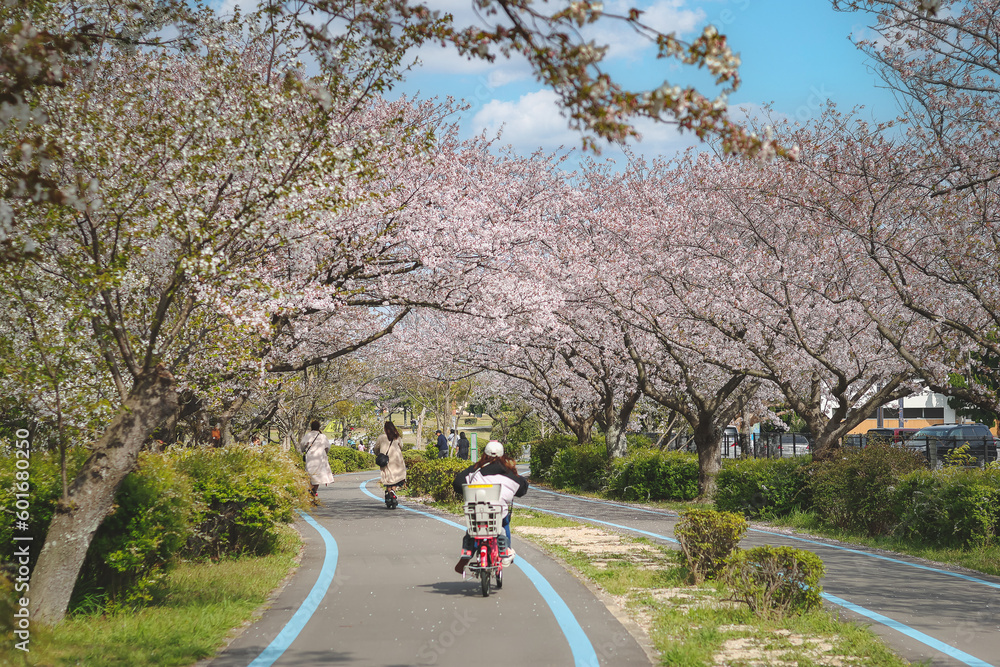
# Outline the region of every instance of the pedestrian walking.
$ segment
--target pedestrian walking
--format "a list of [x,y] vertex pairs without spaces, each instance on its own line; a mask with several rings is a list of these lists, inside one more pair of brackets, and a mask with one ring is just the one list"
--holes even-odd
[[395,425],[391,422],[384,422],[384,432],[375,440],[374,451],[377,463],[379,455],[385,455],[384,465],[381,465],[381,482],[385,489],[385,499],[387,507],[394,509],[397,503],[394,490],[404,485],[406,477],[406,466],[402,454],[402,444],[401,435]]
[[436,431],[437,438],[436,442],[438,450],[438,458],[447,458],[449,454],[449,445],[446,437],[440,429]]
[[329,462],[328,454],[330,447],[330,442],[326,435],[320,431],[320,423],[317,419],[311,422],[310,430],[303,435],[299,443],[298,450],[304,457],[306,471],[310,479],[310,489],[311,501],[313,505],[319,505],[318,488],[320,484],[326,485],[335,481]]
[[465,432],[460,432],[457,444],[457,457],[464,460],[469,460],[470,454],[470,442],[466,436]]

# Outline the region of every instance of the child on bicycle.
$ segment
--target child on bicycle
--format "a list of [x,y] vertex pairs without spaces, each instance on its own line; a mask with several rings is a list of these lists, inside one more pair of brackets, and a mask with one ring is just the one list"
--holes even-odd
[[[457,474],[453,485],[457,495],[462,496],[462,484],[497,484],[501,486],[500,501],[503,505],[503,522],[504,532],[498,536],[498,545],[502,563],[505,567],[509,565],[516,554],[510,546],[510,505],[514,497],[521,497],[527,492],[528,482],[516,472],[516,466],[513,460],[504,456],[503,444],[494,440],[487,443],[478,462]],[[454,568],[460,575],[471,559],[475,545],[475,539],[466,534],[463,539],[461,558]]]

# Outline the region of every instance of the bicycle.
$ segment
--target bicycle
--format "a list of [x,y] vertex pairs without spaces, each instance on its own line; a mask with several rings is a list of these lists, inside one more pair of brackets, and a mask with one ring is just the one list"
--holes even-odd
[[391,486],[385,488],[385,502],[387,509],[395,509],[398,505],[398,500],[396,495],[393,489],[397,487]]
[[501,589],[503,584],[503,564],[499,554],[498,536],[502,530],[501,521],[504,507],[500,500],[500,484],[463,485],[464,511],[467,523],[467,534],[476,541],[472,559],[466,567],[480,582],[483,597],[490,596],[491,580],[495,580],[496,589]]

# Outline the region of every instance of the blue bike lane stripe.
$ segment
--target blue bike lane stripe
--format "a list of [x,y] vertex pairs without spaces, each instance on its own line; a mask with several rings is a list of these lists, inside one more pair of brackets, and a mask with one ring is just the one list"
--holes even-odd
[[325,546],[325,557],[317,581],[293,616],[261,654],[250,663],[247,667],[269,667],[278,660],[297,637],[318,607],[332,583],[339,556],[338,546],[331,534],[308,514],[298,510],[299,515],[320,534]]
[[859,606],[841,598],[825,593],[820,594],[825,599],[894,629],[951,657],[971,667],[994,667],[990,664],[941,641],[883,615]]
[[[841,606],[870,619],[883,624],[911,638],[945,654],[971,667],[994,667],[994,666],[893,619],[828,593],[821,593],[822,597],[832,603]],[[523,508],[577,519],[591,523],[597,523],[675,543],[676,539],[626,526],[551,510],[518,504]],[[618,505],[611,503],[602,503],[624,508],[637,509],[626,505]],[[661,514],[647,510],[641,510],[652,513]],[[899,562],[906,564],[904,560]],[[827,545],[816,542],[823,546]]]
[[[1000,583],[990,581],[968,575],[910,562],[861,550],[808,539],[760,529],[752,529],[748,531],[768,535],[773,535],[781,538],[820,546],[825,548],[849,552],[855,554],[953,577],[994,588],[1000,589]],[[578,500],[592,503],[627,509],[659,516],[674,516],[665,512],[636,507],[628,505],[595,500],[541,489],[533,488],[533,491],[568,497]],[[641,532],[633,528],[627,528],[632,531]],[[669,538],[661,538],[672,541],[677,542]],[[597,521],[592,519],[584,519],[590,521]]]
[[[574,667],[599,667],[599,660],[591,642],[568,606],[551,585],[538,571],[521,557],[513,563],[522,570],[535,587],[548,605],[569,644],[574,660]],[[466,526],[439,516],[400,504],[399,508],[425,516],[466,532]],[[371,478],[360,483],[361,492],[381,502],[383,499],[370,492],[366,487],[367,483],[379,478]]]
[[640,534],[674,543],[678,543],[676,539],[635,528],[595,519],[556,511],[539,508],[520,503],[518,507],[562,516],[592,523],[596,523]]

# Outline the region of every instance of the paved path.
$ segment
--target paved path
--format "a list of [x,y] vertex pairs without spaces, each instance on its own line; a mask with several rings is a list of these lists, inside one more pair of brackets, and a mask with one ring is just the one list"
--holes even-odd
[[464,580],[454,572],[464,528],[449,517],[403,501],[397,510],[386,510],[377,483],[364,484],[374,473],[339,475],[335,484],[320,490],[321,506],[310,512],[310,520],[302,528],[306,543],[302,566],[269,610],[209,664],[213,667],[344,665],[556,665],[650,665],[646,653],[592,592],[551,559],[525,541],[513,539],[519,557],[505,573],[503,588],[484,599],[477,580]]
[[[335,485],[320,490],[322,506],[312,511],[301,526],[306,544],[302,566],[268,612],[210,664],[214,667],[267,667],[271,665],[467,665],[472,660],[481,665],[649,665],[645,652],[592,592],[528,542],[514,538],[519,557],[505,575],[504,588],[483,599],[476,581],[462,579],[453,572],[463,528],[453,518],[404,501],[398,510],[387,511],[369,472],[339,476]],[[753,529],[745,544],[788,544],[817,552],[828,566],[824,586],[827,603],[848,619],[869,623],[903,658],[940,667],[1000,667],[1000,578],[830,541]],[[604,527],[671,544],[676,513],[561,494],[534,487],[519,505],[588,521]]]

